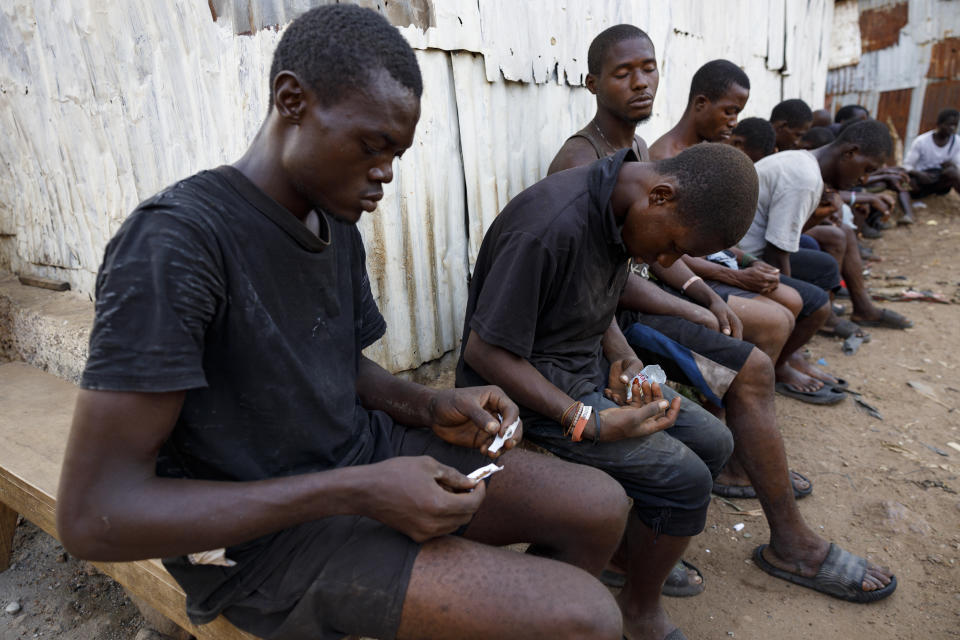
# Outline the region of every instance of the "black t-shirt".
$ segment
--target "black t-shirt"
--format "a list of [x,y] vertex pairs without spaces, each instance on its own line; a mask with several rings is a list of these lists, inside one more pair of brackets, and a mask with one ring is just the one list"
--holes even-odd
[[356,227],[322,217],[320,238],[232,167],[223,167],[187,178],[139,205],[108,245],[97,281],[96,318],[90,340],[90,355],[80,384],[86,389],[157,392],[187,390],[182,412],[158,459],[157,472],[160,476],[223,480],[255,480],[365,463],[371,456],[370,414],[360,405],[354,388],[362,349],[382,336],[386,326],[371,295],[361,237]]
[[[470,286],[463,343],[472,329],[486,342],[505,349],[529,361],[546,379],[574,398],[606,385],[600,338],[611,323],[628,274],[629,257],[621,237],[621,230],[612,213],[610,199],[623,162],[637,159],[631,150],[625,149],[594,163],[553,174],[519,194],[502,211],[484,236]],[[464,363],[462,347],[457,370],[457,386],[473,386],[489,383]]]

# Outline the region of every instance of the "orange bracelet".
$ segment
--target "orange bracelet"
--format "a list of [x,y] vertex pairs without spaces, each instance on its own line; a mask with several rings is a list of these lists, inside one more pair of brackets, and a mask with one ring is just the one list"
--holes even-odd
[[592,406],[588,405],[583,405],[583,406],[577,417],[577,421],[571,436],[571,441],[576,442],[581,442],[585,427],[588,422],[593,410]]

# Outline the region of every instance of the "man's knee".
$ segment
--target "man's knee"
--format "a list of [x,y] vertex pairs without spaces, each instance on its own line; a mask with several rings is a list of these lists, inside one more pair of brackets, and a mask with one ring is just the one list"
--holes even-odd
[[754,346],[730,389],[736,396],[746,393],[767,394],[771,393],[775,380],[774,365],[769,356]]
[[845,251],[847,243],[847,236],[845,232],[837,226],[829,225],[821,225],[815,228],[816,233],[815,237],[821,245],[822,249],[828,252],[832,249],[838,251]]
[[619,607],[607,588],[584,572],[584,579],[576,592],[575,596],[568,599],[558,613],[553,614],[550,623],[559,630],[552,637],[575,640],[590,638],[622,640],[622,615]]
[[625,529],[630,503],[622,485],[607,473],[596,468],[582,465],[584,491],[579,493],[577,505],[578,516],[595,532],[594,536],[598,539],[609,535],[614,545]]

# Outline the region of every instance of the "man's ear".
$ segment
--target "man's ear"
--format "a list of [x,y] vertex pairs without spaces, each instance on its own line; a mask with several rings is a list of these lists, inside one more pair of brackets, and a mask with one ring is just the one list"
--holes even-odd
[[852,158],[860,149],[859,144],[850,142],[852,143],[845,143],[842,149],[842,154],[844,158]]
[[771,125],[776,132],[781,131],[786,124],[786,120],[777,120],[775,121],[771,121]]
[[281,117],[293,124],[299,124],[306,107],[306,91],[297,75],[289,71],[282,71],[277,74],[272,87],[275,107]]
[[693,103],[694,111],[700,111],[706,108],[709,104],[709,99],[701,94],[694,97]]
[[592,74],[588,73],[585,79],[585,85],[588,90],[592,94],[596,95],[597,89],[597,83],[598,79]]
[[649,192],[649,202],[651,206],[664,206],[676,199],[676,187],[668,182],[662,182],[655,185]]

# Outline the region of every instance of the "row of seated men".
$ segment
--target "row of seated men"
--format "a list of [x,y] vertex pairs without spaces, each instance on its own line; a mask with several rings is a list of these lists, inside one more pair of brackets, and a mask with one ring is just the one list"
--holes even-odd
[[[188,177],[141,203],[109,243],[97,281],[96,319],[59,488],[58,525],[65,547],[79,557],[110,562],[159,557],[187,594],[187,613],[199,625],[221,615],[258,637],[323,640],[358,635],[380,638],[685,638],[661,606],[661,594],[692,595],[704,589],[703,575],[680,560],[691,539],[703,530],[712,493],[758,499],[771,529],[770,541],[752,552],[755,565],[773,576],[846,600],[867,604],[889,596],[898,586],[893,573],[816,535],[795,503],[812,492],[811,481],[789,469],[774,410],[774,390],[814,403],[835,402],[846,383],[802,358],[802,348],[817,330],[842,331],[829,299],[845,278],[856,327],[910,325],[862,295],[857,238],[835,220],[863,176],[879,170],[892,151],[887,127],[871,119],[853,124],[817,150],[792,150],[813,115],[787,100],[768,122],[736,123],[749,97],[750,81],[735,64],[718,59],[695,74],[682,120],[649,147],[634,131],[652,112],[661,78],[652,41],[639,28],[621,24],[601,32],[589,47],[587,87],[596,97],[597,115],[559,149],[547,177],[512,199],[485,234],[470,285],[455,389],[430,389],[391,375],[361,353],[388,330],[372,296],[357,220],[375,210],[397,159],[414,143],[423,86],[415,55],[398,31],[373,11],[336,3],[305,12],[285,30],[270,70],[270,110],[257,136],[237,162]],[[703,407],[638,374],[653,362],[703,395]],[[524,437],[554,455],[516,448]],[[528,542],[525,555],[501,548]],[[802,246],[805,232],[824,250]]]

